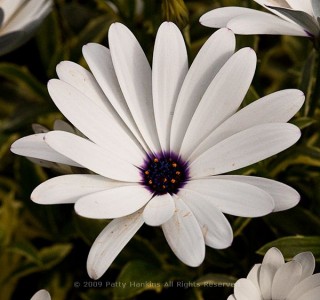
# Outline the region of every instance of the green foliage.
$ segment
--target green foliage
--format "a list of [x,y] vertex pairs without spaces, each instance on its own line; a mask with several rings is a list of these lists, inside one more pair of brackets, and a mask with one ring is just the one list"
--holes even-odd
[[242,105],[247,105],[260,97],[281,89],[299,88],[306,94],[306,103],[298,114],[290,121],[302,130],[302,137],[296,145],[276,156],[243,170],[239,174],[261,176],[281,181],[295,188],[301,195],[300,204],[296,208],[257,219],[228,217],[234,232],[234,242],[228,249],[218,250],[207,248],[206,259],[199,268],[188,268],[172,254],[159,228],[142,228],[121,253],[104,276],[97,281],[91,280],[86,272],[86,260],[90,247],[97,236],[109,221],[91,220],[76,216],[72,205],[45,206],[37,205],[30,200],[30,194],[35,187],[46,179],[59,175],[57,170],[42,168],[10,152],[10,145],[18,138],[32,133],[32,123],[39,123],[48,128],[52,128],[54,120],[63,118],[51,101],[46,86],[49,79],[57,77],[55,69],[59,61],[70,60],[86,67],[81,50],[82,46],[93,41],[108,45],[108,28],[114,22],[123,22],[134,32],[151,62],[155,35],[162,21],[171,20],[177,22],[186,40],[191,63],[197,52],[214,30],[201,26],[198,21],[202,14],[216,7],[233,5],[262,9],[252,0],[206,0],[196,1],[116,0],[106,1],[54,0],[54,10],[45,20],[35,36],[25,45],[11,53],[1,57],[0,68],[0,229],[0,287],[2,300],[19,299],[29,299],[38,290],[44,288],[49,289],[53,300],[74,299],[94,300],[107,299],[225,299],[232,291],[232,285],[238,278],[245,277],[252,266],[262,260],[262,256],[271,247],[278,247],[288,260],[301,251],[312,251],[318,263],[320,259],[320,123],[320,81],[319,54],[308,39],[283,36],[237,36],[237,48],[249,46],[254,48],[258,57],[257,69],[253,83]]

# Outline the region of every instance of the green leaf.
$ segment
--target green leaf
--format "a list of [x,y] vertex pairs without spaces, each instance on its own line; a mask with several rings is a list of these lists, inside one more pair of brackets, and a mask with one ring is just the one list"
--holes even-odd
[[234,238],[235,237],[241,234],[245,227],[250,223],[251,219],[252,218],[249,218],[237,217],[234,221],[232,225],[233,230],[234,234]]
[[301,129],[301,130],[306,128],[312,125],[317,123],[317,120],[314,119],[309,117],[299,117],[301,118],[297,118],[292,121],[292,123]]
[[229,275],[223,274],[209,273],[199,278],[199,279],[195,282],[201,286],[206,287],[233,287],[234,284],[237,280],[238,279],[234,277]]
[[22,240],[22,241],[12,244],[8,249],[9,252],[13,252],[27,258],[28,261],[33,262],[38,265],[41,265],[41,260],[39,256],[38,250],[29,242],[26,240]]
[[[147,290],[153,290],[157,292],[161,292],[162,288],[162,284],[166,281],[167,276],[166,272],[162,270],[157,266],[151,264],[144,261],[136,260],[137,261],[132,261],[126,264],[119,275],[115,283],[119,285],[114,286],[114,299],[127,299],[135,296]],[[109,282],[110,286],[113,283]]]
[[317,261],[320,261],[320,236],[294,236],[290,237],[284,237],[268,243],[266,244],[257,251],[258,254],[263,255],[271,248],[274,247],[278,248],[284,256],[286,260],[290,260],[296,255],[302,252],[311,251],[315,257]]

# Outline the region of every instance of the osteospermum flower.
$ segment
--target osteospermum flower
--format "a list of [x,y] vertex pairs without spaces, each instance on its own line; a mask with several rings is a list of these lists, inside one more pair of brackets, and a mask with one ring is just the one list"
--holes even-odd
[[43,289],[41,291],[40,289],[37,293],[36,292],[30,300],[51,300],[51,296],[50,296],[49,292]]
[[47,16],[51,9],[52,4],[52,0],[0,0],[0,55],[5,54],[17,48],[27,41],[32,35],[43,19]]
[[293,257],[292,261],[285,263],[282,253],[276,248],[272,248],[267,251],[261,264],[256,264],[251,270],[246,278],[239,279],[235,284],[234,289],[234,295],[229,296],[227,300],[314,300],[318,300],[320,292],[320,273],[313,274],[315,267],[315,260],[312,252],[303,252]]
[[188,70],[187,52],[182,35],[174,24],[165,22],[160,27],[156,37],[151,70],[148,60],[135,37],[124,25],[117,23],[111,26],[109,32],[110,50],[103,46],[91,43],[83,47],[83,54],[92,73],[74,63],[66,61],[57,66],[58,79],[49,80],[48,89],[54,102],[64,115],[86,138],[62,131],[53,131],[22,138],[11,145],[14,153],[89,169],[93,174],[72,174],[53,178],[41,184],[33,191],[31,198],[34,202],[44,204],[75,203],[75,210],[81,216],[100,219],[113,219],[100,234],[92,246],[87,263],[88,274],[93,278],[100,278],[122,249],[142,225],[161,226],[170,247],[180,260],[190,266],[200,266],[205,256],[205,245],[219,249],[226,248],[231,244],[233,237],[231,226],[223,213],[246,217],[257,217],[296,206],[299,200],[299,194],[287,185],[265,178],[222,174],[250,165],[275,154],[287,148],[299,139],[300,131],[296,126],[286,123],[303,105],[304,94],[298,90],[286,90],[274,93],[258,100],[237,112],[253,78],[256,65],[256,54],[251,48],[244,48],[234,54],[235,36],[229,29],[222,29],[213,34],[204,45]]
[[300,36],[318,38],[320,34],[320,25],[319,21],[320,15],[320,0],[253,0],[267,9],[274,14],[268,13],[252,9],[240,7],[228,7],[218,8],[204,14],[200,19],[200,23],[206,26],[216,28],[226,27],[238,34],[274,34]]

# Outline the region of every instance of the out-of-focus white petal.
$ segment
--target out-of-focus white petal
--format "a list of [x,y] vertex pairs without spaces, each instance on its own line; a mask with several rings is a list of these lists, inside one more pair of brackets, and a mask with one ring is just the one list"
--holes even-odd
[[69,165],[72,166],[81,167],[83,166],[79,164],[49,147],[45,141],[44,142],[45,133],[40,133],[32,135],[21,138],[14,142],[11,146],[11,151],[16,154],[24,156],[38,159],[53,162]]
[[264,300],[261,296],[260,292],[250,280],[243,278],[241,278],[235,283],[234,288],[234,294],[236,299],[239,300]]
[[[317,273],[306,278],[297,284],[290,292],[286,300],[298,300],[311,299],[308,297],[306,297],[306,294],[315,289],[318,289],[318,293],[320,293],[320,273]],[[314,293],[313,291],[312,294]]]
[[233,238],[233,232],[229,222],[222,212],[215,206],[215,204],[199,194],[198,198],[193,196],[195,194],[183,193],[178,194],[190,209],[195,216],[201,228],[204,238],[206,245],[216,249],[223,249],[228,247],[231,245]]
[[[76,162],[94,172],[102,176],[113,179],[122,181],[137,182],[141,181],[138,168],[128,162],[123,160],[116,155],[86,139],[80,137],[74,134],[61,131],[51,131],[45,135],[45,142],[53,149],[63,155],[72,159]],[[127,154],[130,155],[130,148],[127,149]]]
[[[312,253],[310,252],[302,252],[293,257],[293,259],[291,260],[297,261],[302,265],[302,269],[301,280],[302,280],[307,277],[312,275],[315,269],[315,259]],[[320,281],[319,284],[320,286]]]
[[101,277],[109,267],[117,256],[125,246],[135,234],[143,224],[142,212],[138,211],[132,215],[116,219],[110,222],[106,227],[99,235],[96,239],[91,248],[88,256],[87,263],[87,270],[90,277],[94,279],[97,279]]
[[51,300],[51,296],[50,296],[49,292],[43,289],[41,291],[40,289],[37,293],[36,292],[30,300]]
[[152,195],[149,191],[140,185],[136,185],[134,186],[122,186],[86,195],[80,198],[75,204],[75,211],[80,215],[84,217],[98,219],[110,219],[124,217],[137,211],[141,208],[151,199]]
[[196,267],[200,265],[203,262],[205,254],[205,244],[203,235],[198,222],[192,212],[184,202],[179,197],[175,196],[176,211],[172,218],[162,225],[162,228],[167,241],[172,250],[175,254],[181,261],[189,266]]
[[188,157],[200,142],[204,140],[212,131],[226,119],[236,112],[244,98],[252,81],[256,66],[256,53],[250,48],[243,48],[234,54],[224,65],[212,81],[203,96],[191,120],[184,137],[181,148],[180,153],[183,157]]
[[233,53],[235,48],[235,36],[229,29],[222,29],[217,31],[208,39],[199,52],[193,62],[188,72],[181,88],[176,105],[172,122],[170,141],[170,150],[178,153],[185,133],[194,112],[204,93],[212,80],[220,69]]
[[277,248],[273,247],[267,251],[265,255],[261,265],[259,277],[259,281],[261,292],[263,299],[272,299],[271,297],[272,287],[272,283],[275,275],[277,271],[285,262],[282,253]]
[[290,261],[281,266],[276,272],[272,283],[272,293],[271,291],[272,298],[270,299],[286,299],[286,298],[292,289],[297,285],[300,280],[302,272],[302,268],[301,264],[297,261]]
[[53,129],[56,130],[64,131],[72,133],[76,133],[73,127],[68,123],[62,120],[57,119],[57,120],[54,121],[54,124]]
[[284,90],[273,93],[253,102],[230,117],[217,128],[201,143],[198,146],[193,152],[189,158],[191,160],[219,142],[236,133],[257,125],[265,123],[284,123],[288,121],[296,114],[303,104],[305,99],[304,95],[300,90],[288,89],[289,90]]
[[266,124],[258,125],[240,132],[220,142],[205,152],[190,163],[190,176],[193,178],[197,178],[210,175],[215,175],[225,173],[245,167],[260,161],[278,153],[286,149],[295,143],[300,137],[301,133],[298,127],[291,124],[283,123],[272,123],[270,124]]
[[302,1],[300,0],[286,0],[286,1],[290,6],[292,9],[297,10],[303,11],[307,13],[312,16],[313,15],[313,11],[311,1],[309,0]]
[[113,181],[106,178],[98,175],[84,174],[74,174],[70,175],[65,175],[52,178],[44,182],[36,187],[31,195],[31,200],[39,204],[51,204],[74,203],[81,197],[89,194],[125,185],[125,183],[121,182]]
[[247,276],[247,280],[248,279],[254,284],[258,291],[259,289],[260,291],[259,281],[259,277],[261,266],[261,264],[255,264],[250,271]]
[[169,147],[171,124],[175,106],[180,89],[188,70],[188,59],[185,44],[181,33],[177,26],[169,22],[164,22],[159,28],[156,38],[153,55],[152,74],[152,90],[154,110],[155,120],[162,151],[170,151]]
[[298,300],[318,300],[319,298],[320,290],[320,286],[319,286],[315,288],[314,288],[311,290],[307,292],[297,299]]
[[272,197],[267,193],[261,189],[249,184],[239,182],[220,179],[215,179],[215,177],[211,177],[189,181],[186,186],[179,191],[179,195],[183,198],[187,195],[194,198],[204,198],[210,202],[223,212],[231,215],[247,217],[256,217],[265,215],[271,213],[274,207],[274,202]]
[[223,175],[214,177],[229,180],[233,180],[253,185],[265,191],[273,197],[275,205],[274,211],[279,211],[286,210],[293,207],[299,203],[300,197],[299,193],[295,190],[289,186],[280,182],[273,180],[265,178],[252,176],[234,175]]
[[135,122],[147,144],[153,152],[160,152],[160,146],[155,123],[152,96],[152,88],[151,69],[146,57],[141,47],[132,32],[125,26],[119,23],[115,23],[110,26],[109,33],[109,43],[112,60],[119,83],[122,91]]
[[[144,155],[142,151],[133,139],[131,138],[123,124],[119,123],[114,114],[102,109],[89,98],[67,83],[60,80],[53,79],[48,82],[48,92],[59,109],[72,124],[90,139],[100,146],[130,162],[139,165],[142,163]],[[128,155],[128,151],[130,148],[130,155]]]
[[173,215],[175,211],[175,204],[173,199],[171,195],[167,193],[167,194],[162,195],[158,195],[153,198],[149,201],[144,209],[143,214],[143,218],[146,224],[152,226],[159,226],[168,221]]

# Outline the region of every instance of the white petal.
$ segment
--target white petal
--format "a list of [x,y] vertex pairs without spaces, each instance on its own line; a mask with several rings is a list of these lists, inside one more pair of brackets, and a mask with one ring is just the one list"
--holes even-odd
[[64,131],[72,133],[75,133],[75,131],[73,127],[68,123],[62,120],[57,119],[57,120],[54,121],[54,124],[53,129],[56,130]]
[[227,27],[233,31],[237,34],[277,34],[281,35],[304,36],[309,36],[308,33],[303,30],[303,28],[296,24],[282,19],[278,17],[268,13],[263,14],[251,15],[242,15],[235,18],[228,22]]
[[[134,164],[140,165],[143,161],[143,153],[127,132],[123,125],[121,125],[112,113],[108,113],[107,110],[103,110],[95,103],[76,89],[67,83],[60,80],[53,79],[48,82],[48,92],[59,109],[70,122],[86,136],[97,144],[120,156],[125,160],[129,161]],[[128,152],[130,149],[130,156]]]
[[232,180],[249,184],[257,187],[265,191],[272,196],[274,201],[275,205],[274,211],[279,211],[286,210],[293,207],[299,203],[300,197],[299,193],[295,190],[289,186],[280,182],[270,179],[252,176],[234,175],[223,175],[214,177],[228,180]]
[[194,198],[205,198],[220,210],[225,213],[237,216],[250,217],[256,217],[265,215],[271,213],[274,207],[274,203],[272,197],[267,193],[261,189],[249,184],[220,179],[216,179],[214,177],[213,177],[189,181],[186,186],[179,191],[179,195],[183,198],[187,195]]
[[117,187],[125,183],[114,181],[109,180],[106,178],[98,175],[84,174],[86,175],[78,174],[71,175],[65,175],[52,178],[42,183],[34,189],[31,195],[31,199],[36,203],[41,204],[55,204],[74,203],[81,197],[92,193]]
[[147,150],[147,147],[135,123],[122,93],[118,80],[116,76],[109,49],[99,44],[94,43],[90,43],[82,47],[84,48],[82,50],[86,61],[90,69],[98,83],[110,102],[121,118],[131,131],[143,147]]
[[169,22],[164,22],[160,27],[157,34],[154,48],[152,70],[152,92],[155,118],[158,134],[162,150],[169,151],[169,147],[171,124],[175,106],[180,89],[188,70],[188,59],[185,44],[181,33],[177,26]]
[[[312,253],[310,252],[302,252],[304,253],[300,253],[295,256],[294,256],[292,260],[298,261],[302,266],[302,271],[301,280],[308,277],[312,275],[315,269],[315,259]],[[320,281],[319,284],[320,286]]]
[[243,278],[241,278],[235,283],[234,288],[234,294],[236,299],[239,300],[263,300],[259,291],[251,281],[247,279]]
[[303,104],[305,99],[304,94],[299,90],[289,89],[276,92],[266,96],[252,103],[240,110],[225,121],[217,128],[194,150],[189,159],[191,160],[219,142],[236,133],[257,125],[265,123],[284,123],[288,121],[296,114]]
[[192,212],[184,202],[179,197],[175,196],[176,211],[172,218],[168,221],[162,225],[163,232],[168,243],[172,250],[179,259],[188,266],[195,267],[199,266],[203,262],[205,255],[205,244],[202,232],[200,228],[199,224],[196,219]]
[[150,192],[140,185],[134,186],[124,186],[101,191],[81,197],[75,204],[75,209],[76,213],[84,217],[98,219],[110,219],[122,217],[126,216],[133,213],[137,211],[141,208],[151,199],[152,195]]
[[298,300],[318,300],[319,298],[320,291],[320,287],[319,286],[307,292],[297,299]]
[[195,159],[190,165],[190,176],[193,178],[225,173],[245,167],[260,161],[278,153],[286,149],[295,143],[300,137],[301,133],[298,127],[291,124],[283,123],[272,123],[270,124],[266,124],[258,125],[240,132],[222,141],[211,148]]
[[141,47],[136,39],[129,29],[120,23],[114,23],[110,26],[109,33],[109,43],[112,60],[119,83],[128,106],[137,125],[141,133],[147,144],[153,152],[160,152],[160,146],[155,125],[152,98],[152,90],[151,69],[146,57]]
[[237,300],[234,295],[230,295],[227,299],[228,300]]
[[259,281],[261,292],[263,299],[272,299],[271,297],[271,293],[272,283],[277,270],[285,263],[282,253],[276,248],[274,247],[267,251],[262,262],[260,270]]
[[144,209],[143,214],[143,218],[146,224],[152,226],[159,226],[168,221],[173,215],[175,211],[175,204],[173,199],[171,195],[169,194],[166,194],[162,195],[156,196],[149,201]]
[[172,151],[178,153],[185,133],[194,112],[204,93],[212,80],[220,69],[233,53],[235,48],[235,38],[233,33],[227,29],[222,29],[215,32],[206,42],[202,47],[193,62],[187,74],[180,91],[173,116],[170,140],[170,147]]
[[[104,149],[88,140],[73,134],[61,131],[53,131],[45,134],[45,142],[53,149],[63,155],[72,159],[76,162],[94,172],[102,176],[117,180],[123,181],[136,182],[140,181],[140,177],[138,168],[131,164],[119,158],[114,154],[108,151],[108,149]],[[130,154],[129,149],[128,149],[128,155]]]
[[286,298],[292,289],[297,285],[300,280],[302,271],[302,267],[300,263],[296,261],[291,261],[287,263],[286,263],[279,268],[276,272],[272,283],[272,298],[270,299],[286,299]]
[[308,300],[311,298],[305,296],[308,292],[316,288],[320,288],[320,273],[317,273],[306,278],[297,284],[291,291],[286,299],[289,300],[308,299]]
[[218,28],[227,27],[228,22],[234,18],[239,16],[242,15],[248,15],[246,16],[255,15],[262,15],[266,13],[259,11],[253,9],[241,7],[235,7],[231,6],[229,7],[224,7],[215,9],[208,12],[201,16],[201,17],[199,21],[202,25],[209,27]]
[[11,146],[11,151],[16,154],[28,157],[64,164],[72,166],[81,167],[83,166],[68,158],[64,156],[58,152],[48,146],[44,140],[45,133],[40,133],[21,138],[14,142]]
[[259,290],[260,290],[259,282],[259,278],[260,274],[261,264],[255,264],[250,271],[247,276],[247,280],[248,279],[254,284],[258,291]]
[[141,211],[139,211],[129,216],[113,220],[106,227],[99,235],[96,239],[91,248],[88,256],[87,263],[87,270],[90,277],[94,279],[97,279],[101,277],[109,267],[114,260],[124,247],[130,240],[135,234],[143,224],[143,220],[141,215]]
[[302,0],[286,0],[286,2],[290,5],[292,9],[297,10],[303,11],[309,14],[309,15],[313,15],[313,11],[312,7],[311,2],[310,0],[300,1]]
[[249,88],[255,71],[256,63],[256,53],[250,48],[243,48],[237,52],[228,60],[215,77],[207,89],[200,102],[191,120],[182,143],[180,152],[183,157],[188,157],[200,142],[204,140],[216,127],[229,117],[236,112],[244,98]]
[[199,195],[198,197],[194,197],[194,194],[184,193],[183,192],[178,194],[183,200],[188,207],[189,207],[196,218],[201,228],[204,238],[206,245],[216,249],[223,249],[228,247],[231,245],[233,238],[233,232],[229,222],[220,210],[216,207],[214,203],[210,201],[206,198]]
[[49,292],[43,289],[41,291],[40,289],[37,293],[36,292],[30,300],[51,300],[51,296],[50,296]]

